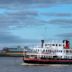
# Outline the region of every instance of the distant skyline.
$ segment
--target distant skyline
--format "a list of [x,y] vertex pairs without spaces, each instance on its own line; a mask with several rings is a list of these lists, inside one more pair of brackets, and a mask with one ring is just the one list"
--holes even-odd
[[65,39],[69,39],[72,43],[72,1],[70,0],[0,0],[0,47],[9,46],[17,45],[21,45],[24,46],[24,44],[28,42],[29,43],[33,43],[38,41],[42,39],[46,40],[51,39],[56,39],[60,40]]

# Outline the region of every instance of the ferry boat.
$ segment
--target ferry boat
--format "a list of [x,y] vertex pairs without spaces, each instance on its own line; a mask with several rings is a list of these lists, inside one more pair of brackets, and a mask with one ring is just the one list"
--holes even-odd
[[54,40],[46,42],[43,40],[41,40],[41,46],[39,47],[35,47],[31,49],[33,50],[29,51],[26,51],[24,56],[23,59],[24,63],[28,63],[37,64],[72,64],[72,48],[70,48],[70,42],[67,40]]

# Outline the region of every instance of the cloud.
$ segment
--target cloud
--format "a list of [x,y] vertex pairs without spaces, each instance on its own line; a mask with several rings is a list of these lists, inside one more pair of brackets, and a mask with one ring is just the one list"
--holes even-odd
[[6,4],[11,3],[9,4],[16,3],[21,3],[25,4],[28,3],[26,4],[37,3],[55,3],[61,0],[56,1],[58,0],[0,0],[1,5],[2,4]]
[[19,43],[24,41],[20,38],[16,36],[11,35],[9,32],[3,31],[1,32],[0,33],[0,43]]
[[58,2],[63,3],[72,3],[72,0],[16,0],[8,1],[10,0],[5,0],[5,2],[10,2],[8,3],[13,2],[18,2],[16,1],[23,3],[45,3],[43,2],[48,3],[58,3],[56,2],[60,3]]
[[45,23],[39,20],[34,18],[37,17],[39,15],[38,12],[34,11],[19,11],[17,12],[10,13],[10,12],[5,14],[5,15],[0,16],[0,27],[3,28],[8,28],[6,29],[13,27],[11,28],[15,27],[13,28],[19,28],[27,26],[32,26],[43,25]]
[[0,43],[18,43],[29,42],[33,42],[36,40],[31,41],[33,40],[28,40],[22,39],[19,37],[11,34],[10,30],[13,30],[19,28],[19,29],[23,27],[23,28],[27,26],[31,26],[29,27],[34,26],[36,26],[44,24],[42,21],[35,19],[36,16],[38,16],[38,12],[34,11],[20,11],[22,10],[19,11],[15,12],[17,11],[13,12],[15,11],[11,12],[7,12],[0,16]]
[[72,13],[40,13],[43,15],[48,16],[59,17],[72,17]]
[[10,33],[11,32],[4,31],[0,31],[0,43],[28,43],[33,42],[31,43],[36,42],[37,42],[39,41],[35,39],[31,40],[33,39],[25,39],[18,37],[20,36],[15,36]]
[[64,25],[60,26],[60,28],[68,29],[72,28],[72,25]]
[[68,40],[72,39],[72,33],[64,33],[56,35],[58,37],[62,39],[70,39]]
[[34,11],[24,11],[26,10],[22,11],[12,13],[8,13],[8,15],[15,17],[16,16],[20,16],[18,17],[22,16],[20,17],[29,15],[33,16],[37,16],[38,14],[38,12]]
[[[64,3],[68,2],[68,4],[70,0],[66,1],[68,0],[0,0],[0,12],[2,8],[3,9],[3,13],[0,13],[0,43],[16,43],[31,42],[35,42],[35,40],[31,41],[33,40],[26,40],[19,37],[11,34],[10,31],[11,30],[18,29],[16,28],[20,29],[29,26],[27,27],[38,26],[48,24],[58,24],[58,25],[62,24],[60,25],[65,24],[72,24],[72,20],[70,19],[71,20],[67,19],[55,19],[55,18],[50,20],[50,21],[47,22],[39,20],[39,18],[42,19],[40,18],[44,16],[39,17],[40,12],[43,12],[43,10],[41,8],[43,8],[43,9],[47,7],[47,8],[52,7],[58,3]],[[47,16],[51,16],[56,17],[54,16],[59,17],[71,17],[72,15],[71,13],[40,13],[43,15]],[[39,11],[39,9],[41,9],[42,11]]]
[[59,25],[66,24],[64,25],[68,24],[72,24],[72,19],[53,19],[48,22],[51,24],[61,24]]

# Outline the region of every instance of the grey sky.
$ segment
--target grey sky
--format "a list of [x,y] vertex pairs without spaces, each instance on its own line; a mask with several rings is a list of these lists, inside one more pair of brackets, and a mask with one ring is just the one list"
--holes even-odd
[[[60,26],[62,26],[62,25],[59,24],[64,24],[68,25],[68,24],[72,24],[72,20],[71,16],[72,18],[72,13],[64,13],[66,12],[59,13],[51,12],[53,13],[43,12],[44,11],[40,9],[43,8],[50,8],[59,4],[71,4],[72,2],[72,0],[0,0],[0,47],[2,43],[3,46],[3,42],[6,46],[5,42],[6,43],[19,43],[28,42],[22,38],[18,36],[13,35],[9,32],[12,30],[19,29],[17,28],[22,28],[28,26],[38,26],[46,24],[46,25],[49,24],[54,24],[52,25],[57,24]],[[48,19],[46,20],[47,19],[42,19],[40,18],[47,17],[46,16],[54,19]],[[39,8],[42,12],[39,11],[39,12],[36,10],[33,9],[36,8],[39,10]],[[69,17],[71,18],[69,20],[64,18]],[[57,18],[59,17],[60,17],[62,18]],[[64,25],[64,26],[65,28],[66,26]],[[56,36],[61,36],[59,35],[58,35]],[[55,16],[56,18],[54,18]]]

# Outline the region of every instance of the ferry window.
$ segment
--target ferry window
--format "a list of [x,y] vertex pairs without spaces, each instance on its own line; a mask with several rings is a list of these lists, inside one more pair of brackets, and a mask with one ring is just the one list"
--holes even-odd
[[55,51],[58,52],[58,50]]
[[51,50],[49,50],[47,51],[51,53]]
[[45,52],[45,50],[41,51],[44,52]]
[[65,46],[63,43],[63,48]]
[[47,46],[47,44],[44,45]]
[[36,49],[36,52],[39,52],[39,49]]
[[55,44],[52,44],[52,46],[55,46]]
[[66,50],[66,54],[67,53],[70,51]]
[[62,52],[62,50],[59,50],[59,52]]
[[57,44],[56,45],[57,47]]
[[50,46],[50,44],[45,44],[45,46]]
[[58,45],[61,46],[61,44]]
[[46,52],[48,51],[47,49]]
[[62,56],[61,57],[62,59]]
[[70,50],[70,53],[72,53],[72,50]]
[[39,52],[39,48],[37,51]]
[[60,50],[57,51],[60,52]]
[[65,57],[68,58],[68,56]]
[[61,51],[62,53],[62,50]]

